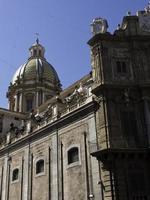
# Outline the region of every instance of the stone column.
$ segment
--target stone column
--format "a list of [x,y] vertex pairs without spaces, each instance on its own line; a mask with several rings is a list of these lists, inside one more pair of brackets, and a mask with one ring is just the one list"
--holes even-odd
[[52,143],[51,150],[52,148],[51,154],[51,158],[53,162],[51,164],[51,199],[55,199],[57,200],[60,198],[58,197],[59,191],[58,193],[59,189],[59,172],[58,163],[59,159],[58,154],[58,135],[57,130],[55,134],[55,135],[52,136],[51,141],[52,142],[51,145]]
[[14,111],[17,111],[18,99],[16,94],[15,96],[15,107]]
[[20,93],[19,106],[19,112],[22,112],[23,111],[22,106],[23,95],[24,94]]
[[24,171],[23,178],[24,176],[23,181],[23,200],[28,200],[28,184],[29,180],[28,182],[29,176],[28,177],[29,171],[29,148],[31,147],[27,147],[24,151]]
[[6,200],[7,194],[7,186],[8,172],[8,158],[7,155],[4,159],[4,164],[3,179],[2,194],[2,200]]
[[37,90],[36,95],[36,107],[40,106],[39,105],[39,92]]
[[42,99],[42,103],[46,102],[45,101],[45,94],[43,90]]
[[[102,181],[101,180],[99,168],[98,162],[96,158],[92,156],[90,156],[89,159],[89,169],[90,177],[89,175],[90,183],[90,192],[91,196],[92,194],[94,195],[94,199],[102,199],[102,189],[98,183]],[[97,151],[97,142],[96,129],[95,118],[94,113],[90,118],[89,116],[88,124],[90,132],[89,131],[88,139],[89,147],[88,151],[89,156],[91,152],[96,151]],[[88,130],[88,127],[87,128]]]

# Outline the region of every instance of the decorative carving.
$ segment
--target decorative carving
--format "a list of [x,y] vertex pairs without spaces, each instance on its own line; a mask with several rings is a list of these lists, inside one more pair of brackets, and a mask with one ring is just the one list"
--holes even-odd
[[101,50],[101,46],[99,45],[95,47],[92,49],[92,56],[95,56],[99,54]]
[[101,58],[100,59],[101,55],[100,56],[102,49],[99,48],[101,48],[99,44],[98,46],[93,48],[92,52],[93,56],[92,54],[93,59],[92,64],[92,70],[93,80],[96,82],[100,82],[100,72]]
[[130,97],[129,94],[130,96],[129,92],[129,88],[126,89],[125,88],[123,94],[124,102],[127,106],[128,105],[130,101]]
[[32,110],[29,117],[31,121],[37,124],[41,124],[39,123],[41,122],[43,118],[39,113],[39,111],[37,111],[37,114],[34,114],[34,110]]
[[100,18],[96,18],[94,19],[93,20],[93,21],[91,25],[91,31],[93,35],[95,35],[99,33],[106,33],[108,28],[108,24],[106,19]]
[[18,127],[14,126],[14,123],[11,123],[10,126],[9,132],[12,133],[13,133],[17,136],[19,132],[19,131]]
[[147,6],[147,8],[146,6],[144,10],[146,11],[138,11],[138,14],[137,12],[139,19],[139,23],[140,29],[142,32],[146,32],[149,33],[150,31],[150,0]]
[[47,122],[49,118],[53,117],[52,116],[53,111],[52,110],[52,105],[49,104],[43,115],[43,116],[46,121]]
[[145,7],[145,11],[146,13],[150,13],[150,2],[149,0],[147,7]]
[[70,103],[74,101],[72,100],[78,101],[76,102],[80,101],[81,98],[85,96],[86,96],[87,92],[87,89],[84,87],[83,87],[82,83],[80,83],[78,88],[78,86],[75,86],[75,89],[72,94],[70,94],[65,98],[65,102]]
[[105,97],[101,96],[97,97],[99,96],[93,95],[93,99],[99,104],[104,101],[105,101]]

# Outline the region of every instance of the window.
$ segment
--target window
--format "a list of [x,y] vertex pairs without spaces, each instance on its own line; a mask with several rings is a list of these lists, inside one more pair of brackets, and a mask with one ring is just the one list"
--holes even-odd
[[79,154],[78,147],[75,147],[71,148],[68,152],[68,164],[69,164],[79,161]]
[[34,50],[34,56],[38,55],[37,54],[37,50],[35,48]]
[[27,99],[26,102],[26,111],[31,111],[33,107],[33,99]]
[[36,174],[39,174],[44,172],[44,160],[42,158],[40,161],[39,159],[36,163]]
[[19,179],[19,169],[17,168],[13,170],[12,177],[12,181],[15,181]]
[[127,73],[127,69],[126,62],[124,61],[117,61],[116,64],[117,69],[117,73],[123,74]]

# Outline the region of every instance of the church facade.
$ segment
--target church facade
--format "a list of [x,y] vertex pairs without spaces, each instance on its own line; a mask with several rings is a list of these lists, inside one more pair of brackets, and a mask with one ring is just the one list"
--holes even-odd
[[150,48],[150,5],[144,11],[140,11],[135,15],[129,14],[123,18],[123,22],[113,34],[107,32],[108,25],[106,20],[101,18],[97,18],[91,23],[92,33],[92,38],[88,42],[91,52],[91,64],[92,68],[91,73],[86,75],[67,88],[63,90],[57,73],[52,65],[48,63],[44,55],[45,49],[38,41],[29,48],[30,56],[26,63],[20,66],[14,75],[8,89],[7,95],[9,103],[9,109],[0,108],[0,200],[115,200],[150,200],[150,164],[149,158],[150,128],[150,62],[149,58]]

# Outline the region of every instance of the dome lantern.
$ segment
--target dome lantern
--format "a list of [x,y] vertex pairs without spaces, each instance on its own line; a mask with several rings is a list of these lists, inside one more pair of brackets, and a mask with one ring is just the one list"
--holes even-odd
[[29,49],[30,53],[30,55],[29,59],[31,59],[35,57],[39,57],[44,59],[45,49],[39,42],[39,40],[37,37],[36,42],[36,43],[32,45]]

